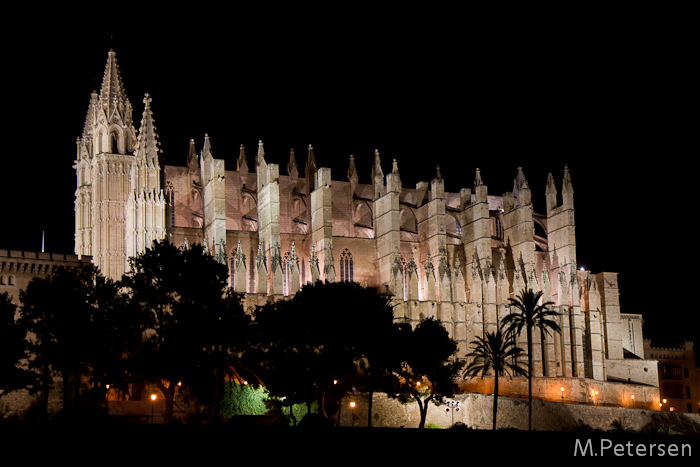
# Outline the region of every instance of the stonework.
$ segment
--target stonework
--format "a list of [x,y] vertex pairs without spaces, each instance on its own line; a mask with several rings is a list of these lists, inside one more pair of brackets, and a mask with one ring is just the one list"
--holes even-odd
[[663,411],[700,414],[700,370],[696,365],[696,356],[692,342],[685,342],[675,347],[655,347],[651,345],[651,340],[645,339],[643,344],[646,358],[658,363],[659,385],[660,396],[659,409]]
[[447,192],[438,167],[432,179],[404,187],[397,160],[386,166],[376,151],[369,180],[364,184],[351,155],[345,179],[318,165],[311,145],[302,168],[292,150],[284,175],[277,164],[267,162],[262,140],[251,159],[241,145],[235,167],[225,167],[224,159],[216,159],[209,138],[205,136],[199,156],[193,140],[181,166],[160,166],[148,95],[140,129],[137,133],[131,119],[132,107],[125,95],[114,53],[110,51],[101,92],[92,94],[83,136],[78,140],[75,253],[91,256],[104,274],[118,279],[128,268],[128,258],[143,251],[153,240],[164,238],[183,247],[199,243],[229,267],[231,287],[244,295],[244,305],[252,310],[256,305],[294,295],[299,288],[314,281],[353,281],[387,291],[395,297],[395,319],[412,323],[431,316],[440,320],[458,343],[458,358],[464,358],[473,339],[496,329],[498,322],[511,311],[508,300],[527,287],[544,292],[543,300],[553,302],[563,332],[536,338],[534,373],[539,378],[578,379],[658,386],[655,366],[644,364],[640,315],[621,314],[616,273],[581,271],[577,264],[573,179],[566,166],[559,182],[549,173],[545,194],[546,213],[534,212],[531,191],[523,170],[517,168],[512,192],[492,195],[477,168],[472,185],[455,193]]

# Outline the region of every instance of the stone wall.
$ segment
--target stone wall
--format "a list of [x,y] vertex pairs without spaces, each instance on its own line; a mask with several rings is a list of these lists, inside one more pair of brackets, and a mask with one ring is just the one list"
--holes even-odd
[[[579,429],[587,429],[605,431],[613,431],[620,428],[643,432],[656,432],[659,427],[673,425],[680,431],[689,434],[700,434],[700,414],[684,414],[632,408],[586,405],[534,400],[532,428],[538,431],[571,431]],[[426,424],[434,424],[447,428],[456,423],[463,423],[469,428],[490,430],[492,426],[493,396],[488,394],[464,393],[452,398],[460,402],[459,411],[448,411],[445,405],[429,407],[426,420]],[[403,405],[383,394],[374,394],[372,427],[418,428],[420,419],[418,404],[414,402]],[[497,429],[512,429],[527,430],[528,420],[528,400],[499,396]],[[344,399],[341,411],[340,426],[367,426],[367,395],[363,393]],[[354,409],[348,408],[351,400],[357,402]]]

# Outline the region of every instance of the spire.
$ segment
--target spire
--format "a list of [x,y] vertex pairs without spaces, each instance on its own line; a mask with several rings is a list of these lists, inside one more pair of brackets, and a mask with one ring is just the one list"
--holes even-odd
[[240,147],[239,156],[237,162],[237,170],[240,172],[248,172],[247,160],[245,152],[245,149],[243,144],[242,143]]
[[347,175],[348,180],[352,180],[354,178],[359,179],[353,155],[350,155],[350,160]]
[[529,191],[529,185],[527,180],[524,175],[522,167],[518,167],[518,171],[515,179],[514,180],[513,194],[519,205],[527,205],[531,203],[531,199]]
[[517,172],[516,178],[514,179],[514,183],[513,192],[516,198],[518,197],[518,193],[524,188],[529,188],[528,183],[524,175],[522,167],[518,167]]
[[308,149],[308,153],[307,158],[305,169],[306,187],[306,194],[309,195],[316,189],[316,175],[317,169],[312,145],[310,144]]
[[564,170],[563,183],[562,192],[565,193],[569,194],[573,194],[573,189],[570,175],[568,167],[568,165],[565,165]]
[[310,144],[308,149],[308,153],[306,165],[306,172],[307,174],[312,173],[317,171],[317,169],[313,148],[311,144]]
[[481,169],[477,168],[476,171],[474,186],[475,188],[478,186],[482,186],[484,185],[483,181],[481,177],[480,170]]
[[145,106],[138,137],[138,148],[136,156],[140,159],[144,159],[147,164],[155,167],[159,166],[158,156],[160,152],[159,147],[159,143],[157,140],[156,127],[155,127],[150,104],[152,100],[149,94],[146,94],[143,101]]
[[187,162],[188,166],[192,165],[197,166],[198,164],[198,160],[196,151],[195,146],[194,139],[190,139],[189,150],[187,158]]
[[378,177],[383,180],[384,176],[381,167],[381,160],[379,154],[379,150],[375,149],[374,161],[373,163],[371,175],[372,182],[374,183],[375,179]]
[[261,163],[265,162],[264,154],[265,156],[265,154],[262,140],[259,140],[257,156],[256,157],[256,166],[260,165]]
[[435,179],[442,179],[439,163],[436,167]]
[[85,142],[92,142],[93,130],[96,119],[96,110],[98,107],[98,93],[95,91],[92,92],[84,127],[82,137]]
[[131,125],[131,105],[128,100],[125,93],[123,84],[117,63],[116,54],[113,50],[109,50],[108,57],[99,97],[100,104],[107,117],[108,121],[112,119],[113,115],[117,112],[124,124]]
[[204,145],[202,152],[202,160],[206,159],[211,156],[212,151],[211,150],[211,146],[208,134],[205,134],[205,138]]
[[372,178],[372,183],[374,187],[374,200],[378,199],[385,195],[386,193],[384,182],[384,176],[383,172],[381,168],[381,162],[378,150],[375,150],[374,164],[373,164],[371,176]]
[[298,170],[294,152],[294,151],[293,147],[290,151],[290,155],[289,160],[287,166],[287,173],[290,177],[295,178],[299,177],[298,176]]

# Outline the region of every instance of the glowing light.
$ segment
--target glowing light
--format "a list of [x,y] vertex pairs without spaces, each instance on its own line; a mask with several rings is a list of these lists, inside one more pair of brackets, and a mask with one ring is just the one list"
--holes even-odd
[[355,401],[351,401],[349,405],[350,405],[351,408],[355,408],[356,405]]
[[152,401],[155,401],[157,397],[156,394],[151,394],[151,396],[150,396]]

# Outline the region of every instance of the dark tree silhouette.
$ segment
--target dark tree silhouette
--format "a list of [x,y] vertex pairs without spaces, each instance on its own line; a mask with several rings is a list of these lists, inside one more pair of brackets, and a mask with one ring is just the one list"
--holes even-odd
[[481,375],[482,379],[486,375],[493,373],[494,377],[493,416],[492,430],[496,430],[498,405],[499,383],[499,377],[505,375],[511,376],[516,375],[528,375],[527,371],[519,365],[519,359],[524,352],[524,350],[514,345],[513,339],[509,338],[500,327],[495,333],[488,333],[483,337],[479,336],[471,343],[472,351],[466,356],[472,359],[465,369],[463,374],[464,378],[472,378]]
[[405,404],[414,401],[419,405],[420,417],[419,428],[424,428],[428,409],[430,403],[439,404],[443,402],[444,398],[453,394],[454,390],[454,380],[463,365],[462,363],[453,359],[457,349],[457,345],[440,322],[432,317],[421,321],[413,329],[410,324],[405,323],[400,326],[400,334],[398,351],[402,361],[401,368],[396,371],[390,385],[386,386],[387,395]]
[[32,382],[32,373],[24,369],[21,363],[25,356],[27,343],[25,339],[26,331],[15,320],[18,307],[12,301],[8,293],[0,293],[0,373],[2,377],[0,381],[0,398],[14,390],[25,388]]
[[521,291],[515,299],[509,298],[510,306],[516,310],[505,316],[501,322],[510,334],[519,335],[523,328],[526,329],[528,364],[528,430],[532,430],[532,385],[533,333],[535,329],[544,334],[551,334],[550,330],[561,333],[560,325],[552,318],[558,317],[558,313],[549,308],[554,302],[539,303],[543,294],[542,290],[535,292],[528,288]]
[[96,409],[103,402],[107,383],[118,385],[124,384],[127,371],[122,358],[126,348],[115,322],[123,311],[123,296],[114,282],[103,277],[94,265],[87,265],[75,268],[59,268],[51,275],[44,278],[36,277],[30,281],[26,289],[20,294],[22,305],[18,323],[27,337],[26,359],[34,378],[28,386],[30,393],[38,396],[43,419],[48,418],[48,395],[54,384],[54,377],[62,377],[63,389],[63,414],[74,412],[80,409]]
[[371,393],[378,379],[386,373],[391,360],[387,353],[393,349],[389,344],[395,329],[390,297],[380,293],[374,288],[367,288],[351,282],[328,283],[319,282],[303,286],[293,298],[264,306],[255,313],[255,323],[258,355],[261,365],[261,377],[270,394],[288,405],[318,401],[321,414],[328,418],[327,407],[331,404],[334,408],[338,406],[340,397],[349,388],[361,382]]
[[166,405],[165,422],[172,420],[175,393],[179,383],[188,388],[201,400],[210,405],[213,417],[226,381],[248,379],[241,359],[247,346],[246,334],[250,319],[243,310],[239,296],[231,292],[228,286],[228,269],[197,245],[182,249],[163,241],[158,241],[140,255],[131,259],[131,271],[123,276],[122,283],[129,291],[131,304],[145,335],[139,354],[140,370],[143,377],[154,382],[164,395]]

